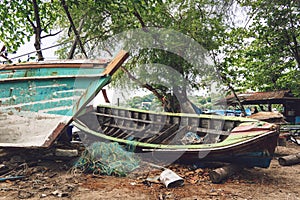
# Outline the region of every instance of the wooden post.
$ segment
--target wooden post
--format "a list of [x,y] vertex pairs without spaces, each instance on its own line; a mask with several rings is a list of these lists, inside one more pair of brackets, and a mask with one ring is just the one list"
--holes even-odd
[[218,168],[214,170],[209,173],[210,180],[214,183],[219,183],[223,180],[229,177],[240,170],[241,168],[240,166],[231,164],[220,168]]
[[300,163],[300,153],[295,154],[282,157],[279,158],[278,161],[280,165],[284,166],[288,166]]

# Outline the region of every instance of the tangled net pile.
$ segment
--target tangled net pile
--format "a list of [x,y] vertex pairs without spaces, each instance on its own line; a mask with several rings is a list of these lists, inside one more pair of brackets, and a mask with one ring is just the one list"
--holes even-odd
[[132,171],[139,167],[140,160],[131,152],[126,151],[124,148],[117,143],[95,142],[84,151],[79,159],[75,164],[73,171],[75,172],[92,173],[95,175],[106,175],[125,176]]

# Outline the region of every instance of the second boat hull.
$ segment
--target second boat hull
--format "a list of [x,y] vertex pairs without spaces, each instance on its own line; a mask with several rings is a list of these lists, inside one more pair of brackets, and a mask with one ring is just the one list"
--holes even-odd
[[89,112],[75,120],[75,125],[84,132],[102,139],[109,141],[118,142],[126,145],[129,149],[133,149],[143,157],[156,159],[169,162],[199,163],[204,162],[224,162],[235,163],[249,167],[268,167],[272,158],[277,142],[279,132],[275,126],[264,122],[243,118],[200,115],[181,114],[165,113],[156,113],[139,110],[129,109],[124,109],[116,107],[104,106],[99,106],[96,111]]

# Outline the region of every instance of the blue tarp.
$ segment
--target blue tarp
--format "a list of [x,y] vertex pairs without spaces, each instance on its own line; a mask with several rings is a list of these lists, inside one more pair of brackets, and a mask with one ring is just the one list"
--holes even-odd
[[[208,114],[215,114],[225,116],[240,116],[241,114],[241,110],[208,110],[203,113]],[[251,115],[251,111],[248,107],[246,110],[245,108],[246,114],[247,116]]]

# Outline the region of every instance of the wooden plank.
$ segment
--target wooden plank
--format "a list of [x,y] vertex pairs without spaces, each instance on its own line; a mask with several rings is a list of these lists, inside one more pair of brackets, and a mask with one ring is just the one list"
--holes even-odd
[[178,133],[176,130],[178,129],[177,123],[176,125],[175,123],[172,128],[171,126],[169,129],[170,133],[168,136],[168,137],[165,138],[160,142],[164,143],[168,142],[170,139],[174,137],[174,135]]
[[142,131],[139,132],[139,136],[141,136],[135,139],[138,139],[139,142],[141,142],[148,139],[148,138],[152,137],[154,133],[153,132],[151,129],[152,128],[151,125],[147,125],[149,126],[144,126]]
[[223,135],[230,135],[230,131],[215,130],[215,129],[202,128],[198,127],[197,130],[197,132],[201,132],[210,134]]
[[280,157],[278,160],[279,164],[283,166],[288,166],[298,164],[300,163],[300,153],[292,155],[291,155]]
[[170,126],[165,130],[164,131],[157,134],[155,135],[157,136],[151,139],[147,140],[147,143],[158,143],[156,144],[162,143],[160,142],[164,140],[168,137],[170,137],[170,135],[175,135],[175,134],[179,136],[180,137],[184,131],[185,133],[187,129],[187,126],[185,126],[176,131],[173,129],[177,129],[176,124],[174,124]]
[[103,75],[96,74],[94,75],[90,74],[92,75],[69,75],[51,76],[44,76],[36,77],[38,76],[32,77],[20,77],[12,78],[0,79],[0,83],[11,82],[28,81],[48,80],[65,79],[85,78],[88,79],[97,78],[101,78]]
[[149,120],[145,120],[133,118],[124,117],[111,114],[106,114],[94,112],[92,113],[98,116],[108,117],[113,118],[120,119],[129,120],[137,122],[139,122],[147,124],[153,124],[164,125],[165,123],[158,122]]
[[129,56],[128,52],[124,51],[125,50],[121,50],[117,56],[110,62],[106,68],[106,69],[103,74],[110,75],[110,76],[115,73],[115,72],[125,61]]
[[224,180],[236,173],[243,168],[241,166],[230,164],[232,165],[223,166],[225,167],[218,168],[210,172],[209,175],[210,178],[213,183],[220,183]]
[[[134,131],[138,132],[139,131],[144,131],[143,129],[141,130],[137,130],[136,128],[128,127],[117,124],[111,124],[107,125],[104,126],[106,126],[114,128],[117,128],[121,130]],[[154,134],[158,132],[158,131],[149,130],[149,132],[148,130],[149,134]]]
[[67,61],[62,60],[61,63],[56,62],[50,63],[45,62],[29,63],[21,63],[4,65],[0,65],[0,70],[13,70],[26,69],[45,68],[55,68],[59,67],[68,68],[93,68],[95,67],[104,68],[107,66],[108,62],[97,63],[95,60],[93,63],[91,61],[83,62],[85,61],[78,62],[77,60],[77,63],[71,60]]
[[[120,119],[125,119],[133,121],[145,123],[149,124],[153,124],[164,125],[165,123],[151,121],[149,120],[144,120],[132,118],[122,117],[114,115],[108,114],[98,113],[94,112],[93,114],[100,116],[115,118]],[[230,132],[228,131],[216,130],[212,129],[204,128],[197,127],[196,130],[198,132],[202,132],[211,134],[224,135],[230,135]]]
[[[106,134],[112,136],[112,137],[116,137],[121,134],[122,134],[123,130],[118,128],[119,127],[114,127],[108,126],[109,129],[107,130],[109,131],[105,130],[105,131]],[[106,129],[108,127],[104,128]]]

